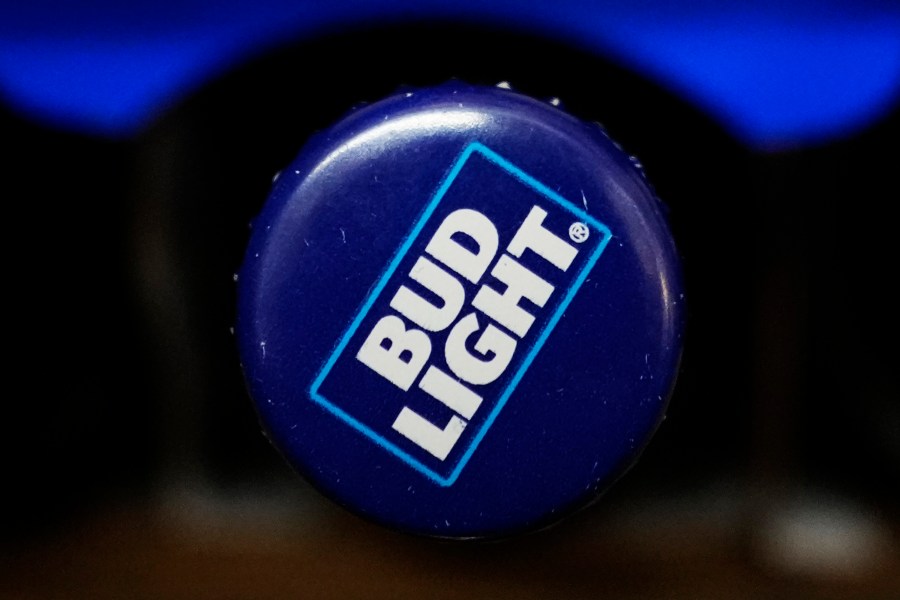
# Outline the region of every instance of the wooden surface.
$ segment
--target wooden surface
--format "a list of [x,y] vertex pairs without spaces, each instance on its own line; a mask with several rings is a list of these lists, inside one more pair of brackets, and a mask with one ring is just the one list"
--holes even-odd
[[764,563],[753,551],[753,523],[741,526],[730,512],[719,516],[699,511],[688,517],[662,503],[654,515],[624,515],[614,510],[590,510],[553,529],[512,540],[490,543],[449,543],[414,538],[369,525],[334,508],[318,505],[305,509],[305,516],[254,509],[252,501],[231,509],[211,511],[169,502],[105,507],[45,534],[3,545],[0,567],[0,599],[124,598],[135,599],[423,598],[450,599],[492,598],[541,599],[551,598],[822,599],[900,599],[900,562],[895,545],[864,571],[831,575],[789,573]]

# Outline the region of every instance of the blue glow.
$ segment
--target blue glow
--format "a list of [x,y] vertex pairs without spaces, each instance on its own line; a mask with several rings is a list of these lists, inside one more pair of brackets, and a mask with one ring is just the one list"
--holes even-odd
[[627,46],[627,52],[618,55],[620,60],[647,74],[704,109],[738,137],[755,145],[771,146],[818,141],[849,132],[866,125],[886,113],[897,100],[900,89],[900,18],[871,19],[865,22],[816,18],[794,21],[774,20],[769,13],[747,12],[703,16],[695,19],[634,22],[623,20],[606,32],[618,52]]
[[38,0],[3,7],[0,19],[0,97],[16,110],[59,127],[112,136],[131,135],[165,109],[238,63],[271,48],[339,24],[405,17],[453,17],[493,23],[506,22],[526,26],[579,44],[649,76],[708,112],[741,140],[759,148],[816,142],[848,133],[873,122],[892,107],[900,95],[900,9],[894,3],[836,1],[779,3],[701,2],[686,8],[655,0],[606,5],[569,0],[550,2],[459,0],[452,4],[435,0],[343,0],[325,3],[312,0],[234,0],[223,3],[201,0],[118,3],[100,0],[69,4],[54,0]]

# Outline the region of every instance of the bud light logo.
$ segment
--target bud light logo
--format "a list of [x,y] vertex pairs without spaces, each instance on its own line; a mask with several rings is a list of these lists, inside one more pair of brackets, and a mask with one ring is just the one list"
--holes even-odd
[[477,141],[467,146],[429,202],[318,373],[310,388],[311,399],[385,450],[441,486],[452,486],[509,401],[515,403],[516,389],[599,258],[611,237],[609,230],[592,216]]

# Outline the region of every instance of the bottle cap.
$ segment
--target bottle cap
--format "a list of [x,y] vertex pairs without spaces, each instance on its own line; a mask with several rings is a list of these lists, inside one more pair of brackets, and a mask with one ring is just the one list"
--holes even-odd
[[682,287],[677,254],[661,207],[637,165],[597,125],[582,122],[551,104],[506,89],[453,83],[401,93],[356,110],[312,140],[278,178],[254,228],[239,279],[238,342],[248,387],[267,435],[288,461],[323,493],[357,514],[406,532],[452,538],[496,537],[539,528],[591,502],[636,460],[663,417],[679,364],[683,324]]

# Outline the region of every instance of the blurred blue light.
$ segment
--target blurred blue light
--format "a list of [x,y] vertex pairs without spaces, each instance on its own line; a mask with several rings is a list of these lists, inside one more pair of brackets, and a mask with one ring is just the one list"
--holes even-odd
[[616,49],[628,48],[618,59],[665,85],[705,110],[740,138],[757,146],[774,147],[819,141],[851,132],[871,123],[895,106],[900,90],[900,17],[863,20],[814,17],[801,20],[774,18],[769,12],[749,12],[710,14],[691,20],[621,21],[607,31]]
[[900,8],[888,2],[801,2],[782,6],[778,3],[704,2],[683,7],[660,0],[640,0],[620,6],[569,0],[550,2],[459,0],[452,4],[430,0],[410,1],[343,0],[326,3],[309,0],[181,0],[135,1],[129,4],[98,0],[65,5],[57,0],[37,0],[0,8],[0,96],[10,107],[55,126],[109,136],[131,135],[165,109],[248,57],[337,25],[403,17],[458,18],[523,26],[574,42],[648,76],[700,107],[748,145],[765,148],[811,143],[850,133],[877,120],[895,105],[900,93]]

